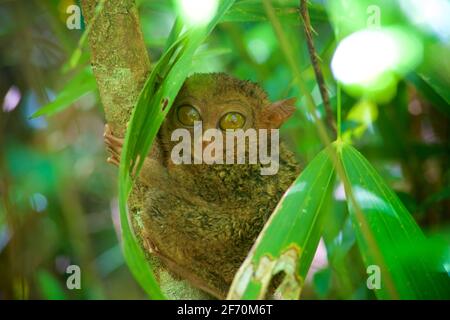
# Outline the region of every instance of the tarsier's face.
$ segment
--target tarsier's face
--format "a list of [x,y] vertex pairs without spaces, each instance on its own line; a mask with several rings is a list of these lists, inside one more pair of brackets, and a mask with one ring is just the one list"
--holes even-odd
[[191,96],[180,101],[172,115],[174,123],[176,123],[179,127],[183,127],[188,129],[193,127],[196,121],[201,121],[204,129],[218,129],[224,131],[228,129],[245,129],[253,126],[253,114],[246,105],[246,101],[235,100],[217,101],[216,100],[214,108],[207,108],[202,102],[204,101],[198,101]]
[[[206,75],[202,75],[203,77],[194,78],[195,81],[188,80],[180,92],[167,117],[167,124],[169,131],[179,128],[185,128],[192,131],[195,122],[201,121],[203,130],[216,129],[223,131],[230,129],[242,129],[255,128],[255,108],[256,110],[255,101],[252,101],[238,92],[218,92],[217,88],[207,82],[209,80]],[[202,84],[203,79],[206,83]]]
[[[264,91],[256,85],[252,83],[236,79],[224,74],[197,74],[187,79],[179,93],[162,127],[166,144],[171,149],[177,142],[170,139],[172,133],[177,129],[186,129],[194,136],[194,125],[201,123],[203,133],[210,129],[215,129],[224,136],[227,130],[268,129],[278,129],[285,120],[294,112],[293,100],[286,100],[273,104],[269,102]],[[209,142],[202,141],[205,147]]]

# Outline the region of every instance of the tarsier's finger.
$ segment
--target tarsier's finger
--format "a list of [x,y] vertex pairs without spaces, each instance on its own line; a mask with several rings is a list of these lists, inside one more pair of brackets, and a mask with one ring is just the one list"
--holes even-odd
[[105,124],[104,131],[104,135],[108,134],[112,135],[112,132],[110,127],[109,124]]
[[104,129],[104,133],[103,135],[106,143],[110,145],[122,146],[124,142],[124,139],[120,138],[118,138],[115,136],[113,134],[108,124],[106,124]]
[[116,137],[110,134],[105,133],[104,136],[105,143],[106,143],[109,145],[117,147],[122,147],[123,143],[123,139],[119,138]]
[[113,148],[109,146],[108,145],[107,149],[110,154],[115,157],[119,159],[120,157],[122,148]]
[[136,174],[137,168],[137,164],[140,162],[141,156],[138,154],[135,161],[133,162],[132,167],[133,165],[132,170],[132,176],[135,176]]
[[113,165],[119,166],[120,162],[119,164],[119,160],[114,157],[108,157],[107,160],[108,163],[115,164]]
[[104,130],[104,141],[107,146],[107,149],[111,156],[107,158],[107,162],[119,166],[120,160],[120,156],[123,144],[123,139],[117,138],[113,135],[110,126],[106,123]]

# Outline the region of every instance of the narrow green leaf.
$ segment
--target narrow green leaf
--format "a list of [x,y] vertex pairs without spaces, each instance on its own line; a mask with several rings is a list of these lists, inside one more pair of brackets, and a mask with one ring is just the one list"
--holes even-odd
[[411,73],[405,78],[411,83],[412,83],[421,94],[424,97],[430,101],[434,107],[444,115],[448,117],[450,116],[450,95],[447,89],[445,88],[432,78],[417,74],[418,73]]
[[[248,22],[267,21],[268,19],[260,0],[243,0],[237,2],[225,15],[222,20],[222,22]],[[298,8],[299,4],[299,0],[289,0],[282,3],[272,2],[278,16],[284,20],[289,20],[293,23],[300,24],[299,13]],[[327,15],[323,5],[319,4],[310,4],[309,7],[310,13],[310,17],[313,22],[320,21],[327,21]]]
[[[351,145],[341,144],[339,151],[346,178],[344,182],[348,199],[349,210],[355,232],[358,245],[366,267],[374,265],[379,268],[381,277],[381,288],[374,290],[379,299],[438,299],[449,298],[450,280],[443,266],[445,254],[441,246],[427,246],[429,251],[426,256],[419,248],[423,248],[427,240],[421,230],[405,207],[394,193],[386,184],[366,159],[355,149]],[[431,255],[435,259],[430,259]]]
[[319,242],[322,230],[324,211],[324,204],[331,194],[334,174],[334,166],[327,149],[317,155],[286,192],[263,229],[248,256],[236,275],[229,292],[228,299],[263,299],[269,287],[271,279],[279,272],[284,272],[285,276],[276,292],[286,299],[297,299],[300,294],[303,284]]
[[332,272],[330,268],[326,268],[321,270],[314,274],[313,282],[314,284],[314,288],[318,296],[323,299],[327,296],[331,289],[332,285]]
[[176,41],[179,37],[182,31],[183,26],[182,22],[180,18],[176,18],[176,19],[174,22],[173,26],[167,39],[166,42],[164,50],[164,52],[168,50]]
[[235,0],[225,0],[220,3],[218,12],[206,27],[194,27],[180,35],[181,29],[178,21],[176,21],[166,45],[167,49],[152,71],[142,90],[132,114],[126,134],[122,152],[119,170],[119,199],[120,217],[122,229],[124,255],[132,273],[151,298],[160,299],[164,297],[154,277],[150,264],[132,232],[128,219],[127,201],[133,185],[133,178],[138,175],[155,137],[166,115],[170,109],[181,87],[189,73],[195,52],[204,40],[213,29],[226,11],[230,8]]
[[429,73],[425,74],[419,74],[420,78],[430,86],[441,98],[445,100],[447,107],[450,105],[450,93],[448,89],[448,86],[443,81],[436,77],[435,76],[434,78],[432,73]]
[[86,94],[95,90],[96,88],[96,83],[91,68],[87,67],[81,71],[65,85],[63,89],[52,102],[42,107],[30,117],[32,118],[36,118],[44,115],[48,116],[54,114],[63,110],[70,106],[73,102],[77,100]]
[[63,288],[59,281],[50,273],[44,270],[39,270],[36,275],[38,284],[43,296],[46,300],[66,300],[67,297]]

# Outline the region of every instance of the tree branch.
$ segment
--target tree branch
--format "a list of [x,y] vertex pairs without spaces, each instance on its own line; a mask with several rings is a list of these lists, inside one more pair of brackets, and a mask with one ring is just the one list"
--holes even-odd
[[[150,60],[145,45],[142,33],[137,9],[133,0],[117,0],[113,1],[105,1],[103,8],[96,18],[88,36],[91,52],[91,63],[98,86],[101,100],[103,104],[107,121],[116,135],[123,136],[125,132],[126,124],[148,74],[150,70]],[[100,1],[96,0],[82,0],[83,14],[89,24],[95,13],[97,5]]]
[[[150,71],[150,60],[141,30],[138,12],[134,0],[99,0],[82,0],[83,14],[87,23],[92,23],[88,37],[91,53],[91,64],[99,90],[105,113],[106,120],[116,136],[123,137],[133,108]],[[177,299],[201,299],[210,298],[207,294],[191,286],[186,280],[175,278],[156,257],[148,253],[155,275],[159,282],[162,290],[168,298]],[[96,12],[98,4],[103,2],[103,7],[100,12]],[[137,238],[142,238],[141,232],[135,229]]]
[[300,13],[303,21],[309,54],[319,88],[323,103],[325,111],[327,122],[330,128],[336,133],[336,125],[334,119],[333,112],[331,108],[329,97],[324,78],[321,69],[319,61],[319,57],[315,49],[314,43],[312,37],[312,29],[308,9],[307,4],[307,0],[300,0]]

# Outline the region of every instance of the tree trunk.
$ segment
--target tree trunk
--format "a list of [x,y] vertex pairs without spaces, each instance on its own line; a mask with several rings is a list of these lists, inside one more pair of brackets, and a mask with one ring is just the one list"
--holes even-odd
[[[87,24],[93,23],[88,38],[91,51],[91,65],[95,76],[104,110],[106,119],[115,135],[121,137],[125,136],[126,126],[136,101],[150,71],[150,59],[147,52],[141,30],[138,12],[134,0],[124,0],[104,1],[104,8],[96,16],[95,11],[99,0],[82,0],[83,15]],[[192,287],[187,281],[176,278],[162,266],[155,256],[150,258],[155,274],[163,291],[168,298],[177,299],[202,299],[210,297],[198,289]]]
[[[106,119],[116,136],[124,136],[126,125],[132,110],[150,70],[150,60],[145,45],[140,25],[137,9],[133,0],[116,0],[114,1],[105,1],[103,10],[97,16],[88,36],[91,52],[91,64],[98,86],[102,103],[104,107]],[[98,0],[84,0],[82,3],[85,22],[90,23],[95,14],[95,10]]]

